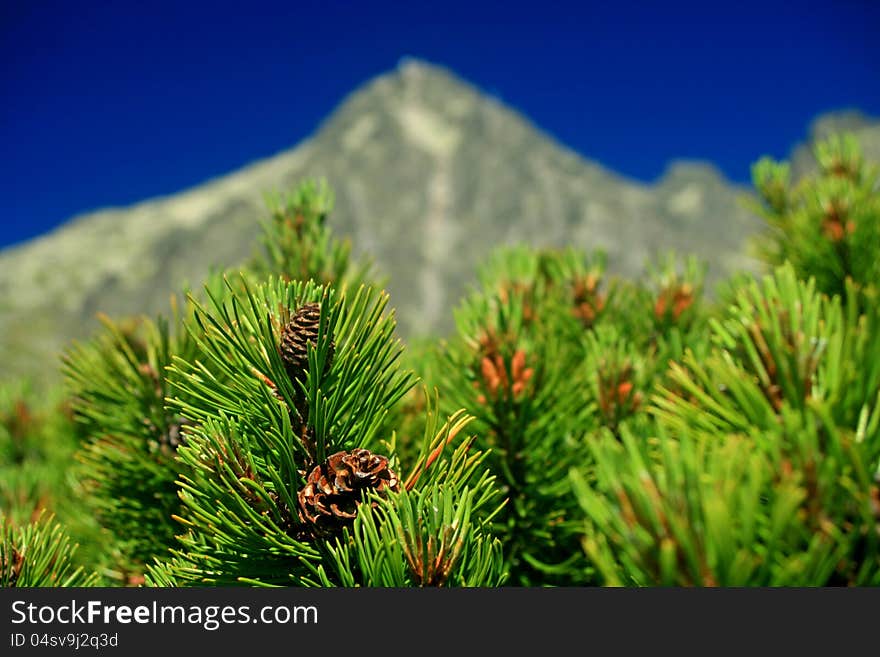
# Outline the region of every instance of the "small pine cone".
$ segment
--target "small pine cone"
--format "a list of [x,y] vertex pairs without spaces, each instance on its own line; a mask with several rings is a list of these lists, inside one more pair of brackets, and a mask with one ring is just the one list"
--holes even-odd
[[0,559],[0,572],[5,571],[8,587],[15,587],[24,564],[24,555],[13,547],[11,553]]
[[[320,303],[308,303],[299,308],[289,322],[283,329],[279,349],[280,354],[291,380],[304,380],[308,370],[308,357],[307,344],[312,343],[313,347],[317,345],[320,320]],[[335,349],[335,345],[331,335],[325,368],[325,372],[331,365]]]
[[298,493],[300,522],[313,524],[319,532],[340,528],[356,517],[363,489],[374,489],[378,491],[390,490],[395,492],[399,490],[399,478],[388,466],[388,459],[364,449],[355,449],[350,452],[340,451],[328,457],[325,462],[313,468],[307,479],[306,485]]

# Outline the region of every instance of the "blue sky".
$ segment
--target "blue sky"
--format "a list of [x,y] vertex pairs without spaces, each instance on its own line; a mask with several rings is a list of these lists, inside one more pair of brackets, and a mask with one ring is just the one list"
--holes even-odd
[[396,66],[401,57],[414,56],[442,64],[527,115],[537,125],[577,151],[627,176],[646,181],[658,178],[671,158],[710,159],[733,181],[747,182],[750,164],[762,153],[784,158],[819,112],[850,107],[880,116],[880,1],[688,3],[660,2],[542,3],[416,2],[377,3],[289,2],[282,3],[58,2],[3,0],[0,4],[0,247],[49,230],[77,213],[178,191],[289,147],[308,137],[354,87]]

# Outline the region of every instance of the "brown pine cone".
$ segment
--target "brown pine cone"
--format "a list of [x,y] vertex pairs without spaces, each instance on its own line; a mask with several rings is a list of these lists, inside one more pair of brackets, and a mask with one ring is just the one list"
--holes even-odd
[[[304,381],[308,371],[308,343],[312,344],[314,349],[318,340],[321,308],[319,303],[308,303],[299,308],[282,331],[279,349],[282,360],[291,379]],[[335,344],[331,336],[325,367],[325,373],[331,365],[335,349]]]
[[7,582],[7,587],[15,587],[24,563],[24,555],[12,546],[10,554],[0,558],[0,572],[4,572]]
[[314,524],[318,530],[337,529],[355,518],[363,490],[367,489],[399,491],[399,478],[389,467],[387,458],[358,447],[350,452],[340,451],[328,457],[325,462],[313,468],[308,476],[306,485],[298,492],[299,514],[301,522]]

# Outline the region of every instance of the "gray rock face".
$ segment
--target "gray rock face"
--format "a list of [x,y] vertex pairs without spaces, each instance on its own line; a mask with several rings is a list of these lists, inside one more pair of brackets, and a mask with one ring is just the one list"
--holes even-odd
[[809,141],[796,147],[791,156],[792,176],[796,180],[816,170],[817,166],[810,147],[812,143],[827,138],[834,133],[847,132],[854,134],[860,145],[866,159],[876,162],[880,162],[880,120],[868,116],[857,110],[846,110],[818,117],[812,122],[809,132],[810,137]]
[[710,282],[737,269],[756,270],[756,263],[745,254],[745,240],[762,225],[740,203],[747,190],[733,185],[706,163],[675,162],[657,184],[645,185],[622,177],[556,143],[521,116],[439,67],[407,60],[394,71],[374,79],[352,94],[310,139],[289,150],[183,192],[124,208],[102,210],[75,218],[56,231],[0,254],[0,380],[26,375],[54,378],[58,352],[72,339],[87,336],[95,327],[98,310],[113,316],[167,313],[169,296],[187,284],[197,287],[210,267],[233,266],[252,254],[265,212],[264,194],[289,189],[304,177],[325,177],[335,190],[336,208],[330,221],[337,234],[351,238],[356,253],[370,255],[388,282],[403,336],[446,331],[452,326],[452,309],[488,252],[498,245],[525,242],[538,246],[574,245],[586,249],[605,248],[612,272],[627,276],[639,275],[647,259],[668,250],[698,254],[710,264]]

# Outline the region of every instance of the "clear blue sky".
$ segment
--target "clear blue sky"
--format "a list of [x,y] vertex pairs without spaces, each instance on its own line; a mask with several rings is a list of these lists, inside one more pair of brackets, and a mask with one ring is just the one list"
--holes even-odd
[[288,147],[307,137],[344,97],[360,83],[395,66],[402,56],[417,56],[446,66],[529,116],[539,126],[579,152],[629,176],[648,181],[660,176],[670,158],[710,159],[732,180],[747,182],[750,164],[762,153],[784,158],[817,113],[850,106],[880,116],[880,1],[777,2],[711,2],[491,3],[446,1],[377,3],[363,2],[205,3],[0,0],[0,247],[42,233],[79,212],[172,193]]

